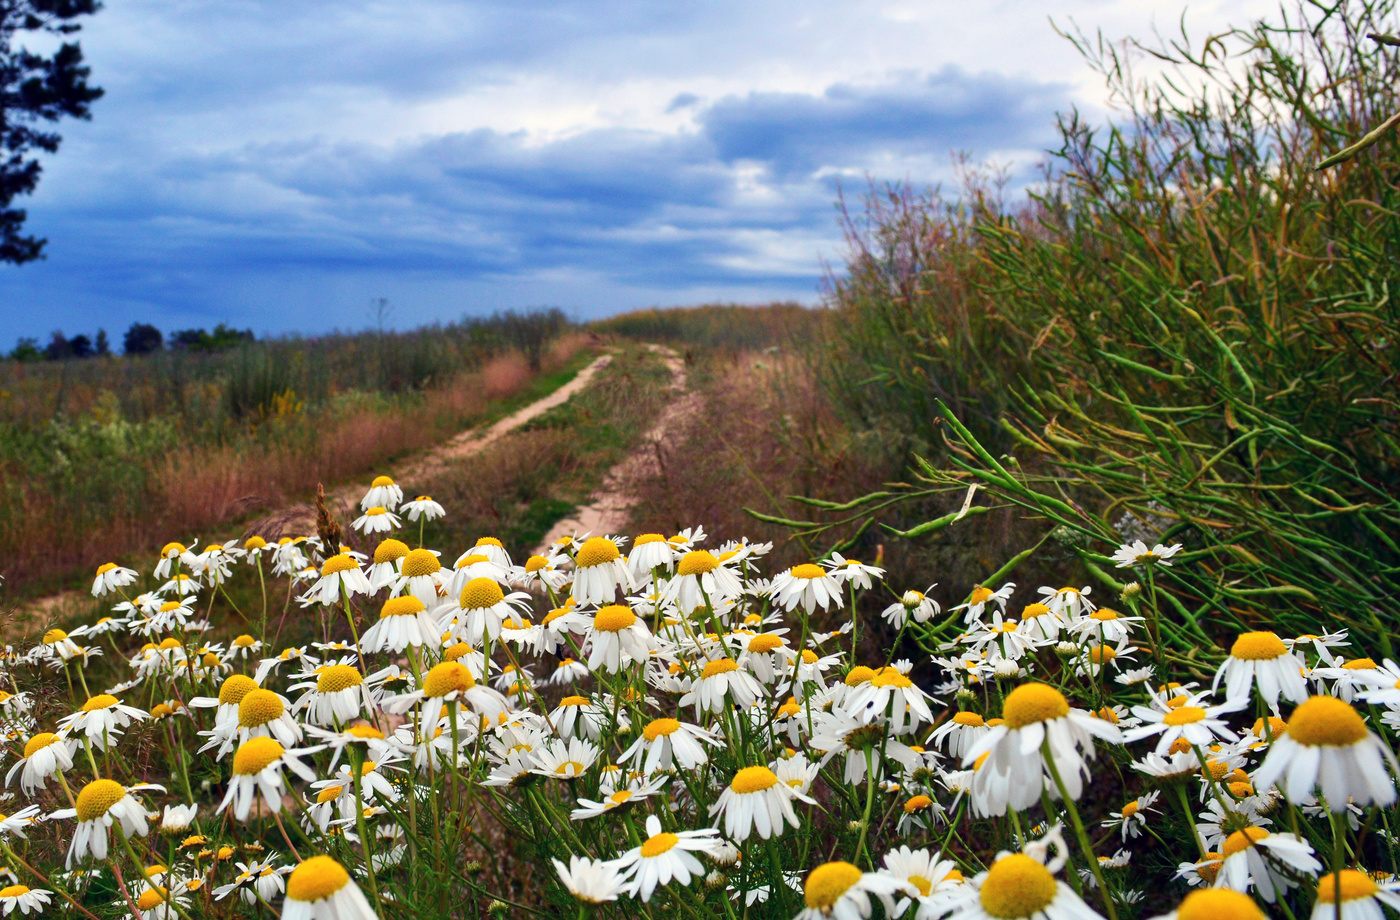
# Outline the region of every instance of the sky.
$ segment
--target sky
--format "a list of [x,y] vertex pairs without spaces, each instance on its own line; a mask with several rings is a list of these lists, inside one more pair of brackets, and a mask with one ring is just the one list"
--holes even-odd
[[557,305],[581,320],[645,306],[789,299],[816,304],[823,272],[841,268],[842,248],[835,206],[838,189],[857,196],[869,181],[950,182],[955,150],[1005,166],[1023,186],[1054,137],[1055,112],[1075,107],[1103,117],[1104,88],[1050,21],[1118,37],[1174,28],[1183,12],[1194,34],[1248,21],[1277,7],[1273,0],[1216,0],[1183,7],[1170,0],[844,0],[713,0],[692,4],[633,0],[322,0],[109,0],[79,35],[95,83],[106,89],[89,122],[62,122],[63,145],[29,199],[27,232],[48,238],[46,261],[0,268],[0,350],[22,337],[107,330],[114,340],[135,320],[169,330],[226,323],[264,335],[359,329],[374,324],[373,300],[388,298],[390,325],[405,328],[500,310]]

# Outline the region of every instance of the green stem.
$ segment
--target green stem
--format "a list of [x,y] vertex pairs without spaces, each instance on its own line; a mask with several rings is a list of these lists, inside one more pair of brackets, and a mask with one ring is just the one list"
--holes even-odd
[[1098,883],[1103,899],[1108,920],[1118,920],[1111,892],[1107,885],[1097,858],[1094,853],[1076,806],[1068,793],[1052,754],[1048,736],[1042,743],[1041,751],[1044,761],[1058,790],[1074,829],[1081,849],[1092,873]]

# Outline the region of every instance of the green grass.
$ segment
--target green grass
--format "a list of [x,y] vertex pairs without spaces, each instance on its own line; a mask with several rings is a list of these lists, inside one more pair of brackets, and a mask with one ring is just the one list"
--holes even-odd
[[[1400,368],[1393,337],[1400,320],[1400,189],[1393,181],[1400,143],[1393,131],[1343,165],[1319,172],[1317,165],[1400,110],[1397,50],[1365,36],[1394,30],[1395,3],[1366,1],[1294,11],[1202,41],[1182,35],[1149,46],[1078,35],[1070,37],[1105,80],[1119,112],[1116,122],[1096,126],[1063,114],[1046,184],[1024,206],[1003,203],[991,178],[975,172],[957,201],[907,188],[872,189],[861,210],[848,216],[848,271],[831,292],[836,321],[817,366],[853,424],[878,432],[928,460],[912,493],[921,500],[981,484],[993,505],[1029,512],[1028,545],[1047,533],[1111,589],[1105,554],[1127,533],[1183,543],[1194,565],[1162,573],[1181,629],[1169,639],[1185,653],[1222,631],[1265,621],[1305,632],[1341,627],[1387,634],[1400,618]],[[1128,61],[1145,52],[1167,64],[1163,77],[1135,82]]]

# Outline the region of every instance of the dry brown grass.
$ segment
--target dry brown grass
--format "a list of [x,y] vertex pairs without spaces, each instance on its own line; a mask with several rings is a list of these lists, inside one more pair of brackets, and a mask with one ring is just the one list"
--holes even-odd
[[[276,508],[313,491],[318,483],[332,483],[376,469],[396,457],[434,445],[489,412],[493,404],[522,392],[534,379],[521,355],[508,352],[485,363],[480,370],[459,375],[447,386],[428,392],[410,407],[355,406],[320,422],[313,437],[217,446],[167,457],[154,472],[160,487],[147,514],[110,520],[95,528],[54,528],[51,523],[65,518],[50,495],[29,491],[22,512],[27,532],[45,534],[45,538],[6,549],[6,571],[13,585],[40,584],[71,573],[78,566],[91,566],[169,539],[188,539],[254,512]],[[544,374],[559,369],[588,342],[582,334],[557,342],[543,361]]]
[[[841,503],[906,478],[897,449],[877,432],[857,431],[838,415],[812,368],[797,356],[715,352],[704,358],[692,377],[701,390],[705,405],[670,443],[656,448],[658,463],[650,475],[632,486],[640,500],[633,514],[632,533],[671,532],[701,523],[718,540],[746,535],[756,541],[774,541],[774,553],[765,568],[773,572],[823,555],[836,540],[852,536],[849,528],[806,540],[794,539],[792,529],[757,520],[743,509],[800,520],[829,520],[822,513],[789,498],[798,494]],[[872,528],[844,555],[888,568],[888,585],[899,591],[942,583],[935,595],[943,600],[959,596],[1025,546],[1026,528],[1008,511],[997,511],[923,541],[904,541]],[[892,598],[876,590],[870,593],[861,623],[870,625],[870,642],[892,641],[875,612]],[[901,528],[939,515],[951,508],[923,506],[906,508],[885,520]],[[1016,572],[1028,580],[1041,575],[1045,564],[1037,563],[1036,569]]]

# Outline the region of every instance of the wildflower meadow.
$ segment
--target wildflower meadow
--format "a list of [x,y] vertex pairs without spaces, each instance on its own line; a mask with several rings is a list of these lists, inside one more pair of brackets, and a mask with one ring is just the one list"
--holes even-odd
[[[1361,637],[1241,632],[1218,667],[1183,660],[1155,641],[1164,615],[1153,576],[1182,563],[1177,544],[1124,543],[1111,557],[1128,582],[1118,598],[1082,586],[1021,587],[994,579],[965,591],[887,583],[882,567],[836,555],[773,572],[764,563],[773,546],[688,529],[672,535],[575,534],[529,557],[489,536],[447,553],[419,544],[425,523],[453,512],[380,476],[367,491],[351,526],[374,545],[362,554],[315,536],[165,546],[144,572],[106,563],[95,571],[90,592],[112,611],[5,654],[6,814],[0,821],[4,913],[159,918],[279,916],[320,920],[434,916],[913,918],[1132,918],[1378,917],[1397,905],[1393,732],[1400,726],[1400,664],[1372,660]],[[860,642],[878,619],[917,661]]]

